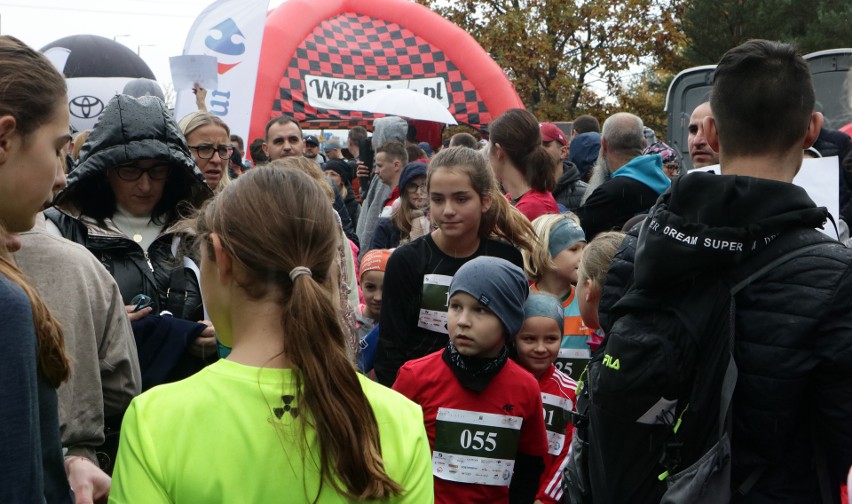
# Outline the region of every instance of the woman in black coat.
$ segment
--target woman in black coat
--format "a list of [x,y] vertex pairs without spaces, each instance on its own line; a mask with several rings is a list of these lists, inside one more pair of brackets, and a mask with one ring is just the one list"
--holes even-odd
[[198,269],[194,261],[181,251],[189,248],[176,226],[181,213],[200,206],[212,193],[205,183],[173,118],[159,99],[151,97],[135,98],[119,94],[109,102],[83,148],[76,169],[69,175],[67,188],[56,197],[56,207],[46,212],[49,231],[81,244],[97,256],[117,282],[134,328],[142,373],[143,389],[192,374],[216,356],[214,329],[205,320],[198,280]]

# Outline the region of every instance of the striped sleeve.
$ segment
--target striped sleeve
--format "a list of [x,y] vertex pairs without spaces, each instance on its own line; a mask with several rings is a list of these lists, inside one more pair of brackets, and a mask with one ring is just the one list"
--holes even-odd
[[[569,423],[566,429],[565,442],[561,451],[558,456],[546,456],[545,469],[540,481],[539,489],[536,499],[545,504],[557,504],[561,502],[562,496],[562,474],[570,458],[567,457],[573,433],[573,426]],[[559,370],[555,370],[546,384],[541,391],[570,399],[570,408],[574,411],[577,383]]]

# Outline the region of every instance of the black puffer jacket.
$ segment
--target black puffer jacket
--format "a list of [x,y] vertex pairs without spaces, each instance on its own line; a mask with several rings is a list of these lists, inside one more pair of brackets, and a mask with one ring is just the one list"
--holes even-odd
[[577,167],[570,161],[566,159],[562,161],[563,169],[563,173],[557,181],[556,187],[552,193],[557,202],[572,212],[581,205],[582,198],[588,186],[586,182],[582,181],[580,173]]
[[345,205],[350,218],[353,223],[357,223],[360,213],[361,205],[355,195],[355,190],[351,186],[347,186],[347,194],[343,201]]
[[146,253],[139,245],[119,231],[108,218],[100,222],[91,216],[83,215],[84,199],[94,197],[113,198],[106,176],[108,169],[121,164],[142,159],[166,160],[172,166],[164,193],[170,193],[183,205],[197,207],[212,194],[194,163],[182,134],[161,101],[153,97],[134,98],[119,94],[108,104],[82,150],[78,167],[69,175],[67,188],[57,196],[56,206],[45,214],[60,230],[63,236],[84,246],[100,259],[118,283],[125,305],[138,293],[149,295],[154,301],[154,314],[167,309],[176,317],[194,321],[202,319],[200,288],[195,275],[172,250],[176,236],[169,228],[176,220],[176,212]]
[[[759,466],[765,469],[749,494],[733,498],[733,502],[765,503],[776,502],[809,503],[820,502],[817,474],[814,468],[815,446],[824,450],[831,487],[837,502],[840,484],[852,463],[852,250],[830,242],[776,268],[746,288],[736,298],[737,309],[735,355],[739,376],[733,401],[733,486],[734,490]],[[695,173],[676,179],[643,225],[641,233],[635,227],[618,251],[607,276],[600,308],[601,325],[606,332],[611,326],[610,308],[633,282],[645,288],[665,289],[675,279],[685,279],[702,270],[724,273],[747,257],[760,251],[775,233],[796,233],[800,238],[792,249],[816,241],[813,227],[821,225],[827,212],[816,207],[802,188],[790,184],[752,178]],[[688,244],[695,235],[695,245]]]
[[84,216],[74,217],[60,210],[51,209],[44,213],[59,229],[63,236],[84,246],[98,258],[117,282],[125,305],[129,305],[136,294],[146,294],[154,300],[153,313],[159,313],[166,309],[176,317],[194,321],[203,319],[202,301],[198,281],[194,273],[183,266],[183,261],[172,254],[172,244],[176,236],[166,228],[146,252],[135,242],[111,226],[103,227],[94,220]]

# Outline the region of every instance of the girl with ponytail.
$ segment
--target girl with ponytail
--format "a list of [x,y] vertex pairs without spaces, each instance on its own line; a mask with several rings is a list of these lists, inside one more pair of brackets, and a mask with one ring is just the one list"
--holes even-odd
[[490,126],[490,142],[488,146],[489,160],[498,181],[508,193],[514,206],[531,221],[542,215],[560,213],[552,192],[556,185],[552,157],[543,145],[539,123],[533,114],[523,109],[510,109],[494,121]]
[[338,226],[327,196],[317,181],[299,171],[262,167],[250,171],[230,184],[201,210],[194,223],[201,252],[201,286],[205,304],[222,343],[232,348],[232,353],[188,379],[152,389],[135,399],[125,415],[111,498],[113,502],[411,502],[432,502],[432,482],[429,450],[419,406],[361,376],[350,358],[336,297]]
[[[65,351],[61,328],[8,254],[21,247],[17,234],[34,228],[37,213],[49,204],[54,184],[64,178],[63,162],[69,139],[69,116],[64,78],[44,56],[13,37],[0,36],[0,384],[0,450],[4,455],[0,461],[0,502],[26,502],[69,503],[73,500],[63,462],[59,428],[56,388],[69,377],[70,363]],[[74,462],[68,471],[87,470],[99,472],[92,462]]]
[[388,261],[384,282],[383,299],[375,364],[376,375],[381,384],[393,385],[398,370],[406,361],[427,355],[445,347],[448,341],[447,316],[447,294],[450,282],[460,267],[478,256],[497,256],[523,268],[523,260],[519,248],[531,250],[536,238],[530,223],[500,192],[493,174],[485,159],[478,151],[465,147],[453,147],[441,151],[430,162],[427,173],[427,189],[430,200],[430,217],[435,231],[396,249]]

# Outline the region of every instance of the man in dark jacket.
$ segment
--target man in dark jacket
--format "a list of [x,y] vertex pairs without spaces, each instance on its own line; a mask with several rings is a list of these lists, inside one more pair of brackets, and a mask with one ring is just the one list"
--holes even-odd
[[[801,148],[811,146],[819,133],[823,115],[814,112],[814,92],[807,63],[787,44],[756,40],[728,51],[716,68],[711,101],[714,116],[703,120],[710,147],[721,155],[721,175],[694,173],[678,178],[638,231],[626,239],[609,270],[600,307],[602,329],[610,331],[612,306],[631,284],[643,289],[671,289],[672,281],[710,270],[725,274],[742,262],[773,246],[775,236],[793,233],[796,239],[775,241],[776,247],[795,249],[824,239],[814,228],[823,224],[828,212],[816,206],[803,189],[790,183],[802,164]],[[773,502],[815,503],[839,500],[839,488],[852,461],[852,250],[828,241],[790,261],[781,264],[746,287],[736,297],[734,358],[739,371],[732,407],[732,502],[766,503]]]
[[631,218],[638,214],[646,213],[656,201],[659,195],[672,184],[662,169],[662,161],[660,155],[640,155],[645,146],[644,127],[641,118],[629,113],[615,113],[604,122],[601,138],[601,152],[587,191],[591,193],[575,212],[579,218],[586,237],[590,240],[600,232],[619,229]]
[[557,180],[553,195],[558,204],[568,211],[575,211],[581,204],[582,198],[588,188],[588,184],[581,180],[581,176],[579,171],[573,163],[567,159],[563,159],[558,162],[561,164],[561,174]]
[[820,154],[823,157],[838,156],[840,164],[840,182],[839,187],[840,209],[840,216],[844,221],[848,229],[849,223],[852,223],[852,194],[850,194],[850,186],[852,186],[852,158],[849,162],[845,162],[847,158],[852,152],[852,139],[846,134],[837,130],[823,127],[818,138],[815,142],[813,146]]
[[568,160],[569,154],[568,138],[555,124],[549,123],[540,124],[542,136],[542,144],[554,158],[554,172],[557,183],[552,195],[560,206],[560,212],[573,211],[580,206],[583,195],[588,187],[586,183],[581,180],[580,172],[574,164]]

